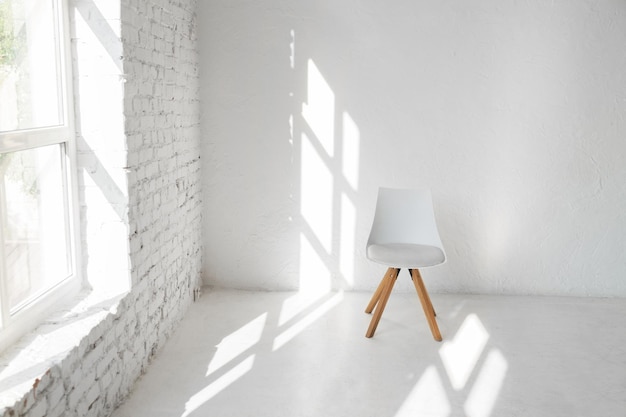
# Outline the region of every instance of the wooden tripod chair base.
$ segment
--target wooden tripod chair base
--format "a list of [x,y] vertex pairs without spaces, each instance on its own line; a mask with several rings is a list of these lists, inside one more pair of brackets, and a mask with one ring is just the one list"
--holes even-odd
[[[366,338],[371,338],[374,334],[399,273],[401,268],[389,268],[376,290],[366,308],[365,312],[369,314],[375,309],[374,313],[366,334]],[[419,269],[409,269],[410,275],[416,290],[433,336],[436,341],[441,341],[442,338],[435,318],[436,314],[429,296],[424,284]]]

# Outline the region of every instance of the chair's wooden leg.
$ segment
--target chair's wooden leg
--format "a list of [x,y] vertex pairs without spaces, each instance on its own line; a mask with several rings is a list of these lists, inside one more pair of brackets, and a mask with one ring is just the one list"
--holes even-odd
[[418,269],[412,269],[412,279],[419,297],[430,328],[431,332],[433,336],[436,341],[441,341],[442,339],[435,317],[434,310],[432,303],[425,287],[420,273]]
[[391,273],[386,275],[386,282],[384,287],[381,292],[380,297],[376,305],[376,309],[366,333],[366,338],[371,338],[374,334],[381,317],[394,285],[400,269],[392,269]]
[[[434,317],[438,316],[437,315],[431,300],[429,296],[428,292],[425,292],[426,300],[428,301],[428,305]],[[413,280],[413,269],[408,270],[412,280]],[[416,273],[420,278],[421,281],[421,275],[420,271],[416,268]],[[422,281],[422,286],[423,284],[423,279]],[[424,288],[425,290],[425,285]]]
[[388,278],[388,276],[392,274],[395,268],[388,268],[388,269],[379,284],[368,305],[365,310],[366,313],[369,314],[372,312],[379,300]]

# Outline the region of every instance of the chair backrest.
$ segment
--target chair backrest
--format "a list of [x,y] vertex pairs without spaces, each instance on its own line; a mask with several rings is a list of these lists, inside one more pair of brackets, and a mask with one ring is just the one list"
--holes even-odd
[[439,248],[445,254],[436,224],[430,190],[426,189],[397,189],[380,187],[379,189],[373,223],[367,245],[374,244],[386,244],[401,243],[427,245]]

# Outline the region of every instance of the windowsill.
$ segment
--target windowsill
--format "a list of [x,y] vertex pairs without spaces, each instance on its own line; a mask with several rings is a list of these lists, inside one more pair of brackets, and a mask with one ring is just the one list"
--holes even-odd
[[[128,293],[118,294],[106,294],[100,291],[89,291],[80,292],[71,302],[44,321],[33,331],[23,337],[14,345],[0,355],[0,414],[8,407],[12,407],[33,389],[39,379],[52,367],[59,364],[73,349],[79,347],[84,339],[90,334],[91,330],[110,314],[116,314],[120,300]],[[84,342],[82,347],[86,348]]]

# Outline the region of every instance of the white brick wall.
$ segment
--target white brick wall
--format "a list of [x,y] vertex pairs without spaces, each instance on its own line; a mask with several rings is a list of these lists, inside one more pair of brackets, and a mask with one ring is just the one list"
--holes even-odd
[[[79,58],[75,62],[79,136],[78,147],[82,245],[84,249],[84,271],[95,291],[107,291],[110,282],[123,282],[130,276],[131,291],[118,303],[104,313],[98,324],[41,376],[26,395],[12,407],[0,411],[0,416],[107,416],[128,394],[133,385],[172,332],[191,302],[193,289],[200,285],[201,251],[201,213],[198,66],[195,11],[197,0],[123,0],[118,8],[109,0],[73,0],[70,15],[75,25],[73,44]],[[81,53],[85,54],[87,62],[81,60]]]

